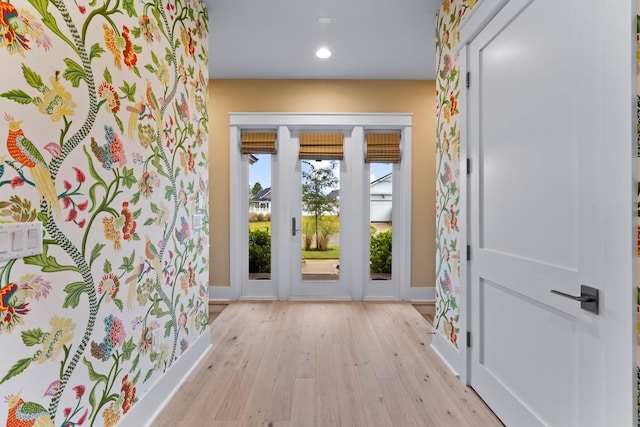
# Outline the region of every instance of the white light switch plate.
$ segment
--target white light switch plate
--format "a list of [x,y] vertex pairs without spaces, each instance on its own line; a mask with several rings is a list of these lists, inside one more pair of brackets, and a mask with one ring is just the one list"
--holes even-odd
[[38,221],[32,222],[12,223],[0,224],[0,262],[6,261],[42,253],[42,224]]
[[4,253],[9,252],[11,249],[10,240],[10,236],[8,232],[4,231],[0,231],[0,256]]
[[192,224],[194,231],[197,231],[201,229],[202,228],[203,216],[202,214],[194,214],[192,218]]

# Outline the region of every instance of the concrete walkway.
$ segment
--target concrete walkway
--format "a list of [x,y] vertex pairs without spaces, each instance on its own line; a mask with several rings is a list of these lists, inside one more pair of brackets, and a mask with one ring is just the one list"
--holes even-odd
[[338,274],[340,268],[336,268],[339,264],[339,260],[335,259],[323,260],[314,259],[310,259],[303,262],[302,267],[302,275],[311,274],[328,274],[333,275]]

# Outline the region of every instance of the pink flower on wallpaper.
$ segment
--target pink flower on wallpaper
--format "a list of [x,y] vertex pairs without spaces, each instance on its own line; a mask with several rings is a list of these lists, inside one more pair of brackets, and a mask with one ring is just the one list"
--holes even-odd
[[46,298],[49,294],[52,287],[50,282],[45,280],[42,275],[26,275],[21,278],[24,282],[20,286],[20,290],[25,291],[29,299],[34,299],[38,302],[42,298]]
[[74,387],[73,388],[72,390],[74,391],[76,395],[76,399],[79,399],[84,395],[85,391],[85,386],[83,385],[78,385]]
[[12,189],[24,185],[24,182],[22,178],[18,176],[15,176],[11,181],[11,185]]
[[59,380],[54,380],[48,387],[44,394],[44,396],[55,396],[55,395],[60,389],[61,385],[61,381]]
[[452,67],[452,62],[451,57],[449,54],[445,54],[444,57],[444,70],[447,72],[451,71]]
[[75,172],[76,177],[76,181],[79,183],[81,183],[85,182],[86,178],[85,174],[81,170],[76,167],[72,167]]
[[50,153],[54,158],[58,157],[62,154],[62,150],[59,144],[58,144],[54,142],[50,142],[44,146],[44,149]]
[[75,209],[71,209],[68,214],[65,220],[66,222],[70,222],[74,221],[77,217],[77,212]]

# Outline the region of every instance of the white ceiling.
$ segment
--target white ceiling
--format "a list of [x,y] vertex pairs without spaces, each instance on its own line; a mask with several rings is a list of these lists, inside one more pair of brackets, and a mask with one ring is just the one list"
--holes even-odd
[[[209,74],[211,78],[294,79],[406,79],[431,80],[435,78],[435,18],[443,0],[209,0],[203,0],[209,11],[209,41],[210,61]],[[315,52],[321,46],[328,46],[334,54],[327,60],[316,59]],[[318,17],[330,17],[333,21],[329,24],[318,24]]]

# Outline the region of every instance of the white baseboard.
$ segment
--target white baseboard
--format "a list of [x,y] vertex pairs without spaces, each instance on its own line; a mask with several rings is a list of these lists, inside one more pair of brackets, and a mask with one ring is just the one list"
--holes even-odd
[[459,360],[455,360],[460,358],[460,354],[455,349],[438,331],[434,330],[434,333],[432,341],[431,348],[434,352],[451,372],[459,379],[460,379],[459,371],[452,364]]
[[362,301],[402,301],[402,299],[398,297],[394,296],[389,297],[381,296],[365,296]]
[[430,302],[435,301],[435,287],[411,287],[405,290],[404,300],[411,302]]
[[121,427],[128,427],[151,426],[152,423],[176,393],[184,382],[212,348],[210,328],[209,325],[202,334],[191,345],[187,350],[149,390],[122,420],[118,426]]
[[233,287],[229,286],[209,286],[208,288],[209,300],[226,301],[233,301],[238,299],[239,295],[237,291]]
[[[237,290],[230,286],[209,286],[208,290],[210,299],[218,301],[232,301],[241,299],[248,300],[253,299],[268,300],[272,300],[275,298],[255,298],[241,297],[237,294]],[[435,301],[435,287],[412,287],[405,290],[404,300],[411,302],[430,302]],[[366,300],[375,300],[375,297],[367,297]],[[300,299],[304,299],[301,297],[299,298],[290,298],[291,300]],[[337,300],[341,298],[333,298]],[[387,300],[390,298],[382,298]]]

